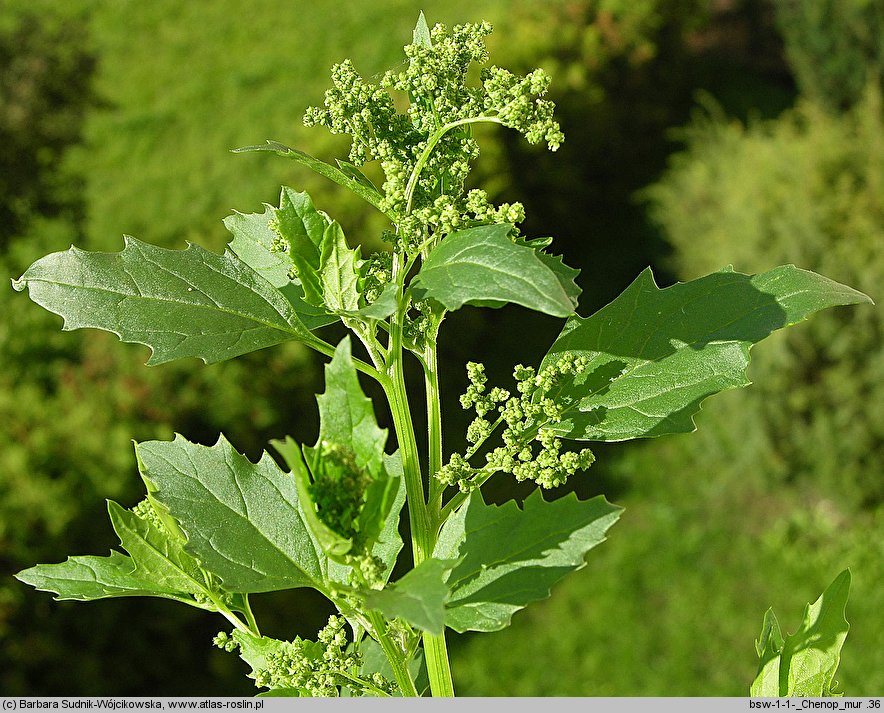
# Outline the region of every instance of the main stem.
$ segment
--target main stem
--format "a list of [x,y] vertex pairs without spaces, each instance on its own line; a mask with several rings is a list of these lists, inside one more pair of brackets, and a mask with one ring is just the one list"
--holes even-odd
[[[429,505],[425,496],[419,455],[413,422],[407,396],[404,374],[402,329],[405,314],[401,311],[391,323],[389,359],[387,365],[387,378],[382,382],[390,405],[403,465],[406,488],[414,563],[415,567],[432,555],[436,540],[438,524],[438,507],[434,500]],[[422,638],[432,696],[451,697],[454,692],[444,633],[437,635],[423,631]],[[430,447],[430,453],[439,453],[438,457],[441,461],[441,428],[436,423],[440,448]],[[438,389],[427,384],[427,396],[438,400]],[[432,364],[435,369],[435,346],[433,346]],[[431,439],[434,437],[431,424]]]

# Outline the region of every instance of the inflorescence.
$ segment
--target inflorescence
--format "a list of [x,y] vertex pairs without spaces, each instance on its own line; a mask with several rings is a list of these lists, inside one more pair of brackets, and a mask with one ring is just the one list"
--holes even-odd
[[[333,133],[351,136],[350,161],[358,165],[377,159],[384,173],[382,210],[395,217],[394,247],[412,253],[431,235],[443,235],[453,230],[478,224],[506,222],[516,224],[524,220],[524,210],[519,203],[491,206],[484,191],[471,191],[464,197],[464,184],[472,162],[480,152],[468,125],[487,120],[520,131],[530,143],[544,142],[555,151],[564,139],[558,123],[553,118],[554,104],[545,97],[550,79],[541,69],[522,77],[495,66],[482,67],[477,86],[467,84],[470,65],[483,64],[489,59],[484,40],[491,31],[490,23],[455,25],[450,31],[442,24],[435,25],[428,38],[405,46],[407,65],[400,71],[387,71],[376,85],[362,78],[348,59],[332,68],[333,87],[326,91],[323,107],[309,107],[304,118],[305,126],[322,125]],[[409,105],[404,114],[397,111],[393,92],[407,93]]]
[[[484,365],[472,362],[466,364],[470,385],[460,400],[464,409],[474,409],[477,415],[468,428],[467,439],[472,445],[465,455],[455,453],[436,475],[445,485],[456,485],[464,492],[476,487],[494,472],[502,471],[513,474],[518,481],[530,480],[547,489],[561,485],[578,470],[586,470],[596,459],[589,449],[562,452],[562,443],[552,427],[561,422],[564,408],[555,399],[556,388],[567,378],[583,372],[586,367],[586,358],[565,355],[537,373],[533,367],[515,366],[513,376],[517,383],[518,396],[498,387],[487,390]],[[486,453],[486,465],[480,469],[471,466],[469,461],[500,425],[504,425],[501,437],[503,444]],[[495,413],[498,418],[492,422],[487,415]]]
[[[378,673],[366,674],[360,672],[363,657],[350,646],[345,629],[345,620],[338,616],[331,616],[326,626],[319,631],[316,642],[299,638],[289,642],[279,642],[279,647],[265,656],[266,666],[254,669],[253,675],[257,687],[264,687],[271,690],[284,689],[301,690],[311,697],[336,697],[341,695],[341,687],[347,687],[351,696],[393,695],[396,685]],[[225,632],[219,632],[213,640],[214,645],[231,653],[240,647],[240,643]]]

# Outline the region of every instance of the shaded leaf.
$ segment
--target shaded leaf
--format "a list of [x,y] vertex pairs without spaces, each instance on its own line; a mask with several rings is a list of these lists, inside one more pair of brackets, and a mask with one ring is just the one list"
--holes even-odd
[[300,503],[294,478],[280,469],[266,452],[256,464],[236,451],[223,436],[211,447],[190,443],[178,435],[173,442],[152,441],[136,444],[139,468],[153,497],[164,506],[180,525],[188,539],[185,549],[207,569],[222,579],[226,589],[244,593],[269,591],[308,586],[325,592],[327,558],[308,526]]
[[[338,565],[329,564],[329,578],[344,582],[350,566],[344,566],[344,558],[351,553],[354,538],[384,563],[386,579],[403,544],[398,532],[398,519],[405,497],[401,461],[398,452],[388,456],[384,453],[388,431],[378,426],[371,401],[362,390],[352,358],[349,337],[345,337],[338,345],[331,361],[325,366],[326,390],[317,397],[320,415],[320,433],[315,446],[301,449],[292,438],[272,442],[293,472],[301,506],[312,531],[328,555],[338,561]],[[314,482],[329,472],[322,459],[330,450],[342,450],[368,480],[352,522],[352,532],[339,532],[323,520],[312,495]]]
[[[399,473],[388,472],[384,451],[388,432],[377,425],[372,402],[363,392],[352,360],[349,336],[345,337],[338,345],[331,361],[325,366],[326,390],[317,397],[320,415],[320,434],[315,446],[304,450],[311,477],[304,486],[308,493],[311,509],[316,500],[312,495],[318,483],[335,488],[334,484],[321,481],[342,476],[342,470],[364,489],[360,493],[352,492],[346,493],[347,499],[357,501],[357,508],[346,526],[350,529],[346,533],[329,522],[324,523],[338,534],[337,550],[343,550],[343,540],[355,539],[360,546],[371,549],[383,530],[399,490]],[[319,519],[324,518],[323,513],[317,510]],[[331,458],[336,453],[340,454],[340,458]]]
[[234,149],[234,153],[269,151],[284,157],[290,158],[346,188],[394,220],[396,216],[386,211],[381,208],[382,195],[372,186],[367,186],[360,180],[353,177],[343,170],[322,161],[301,151],[268,139],[265,144],[245,147]]
[[348,312],[347,315],[377,320],[385,319],[395,313],[398,307],[398,288],[394,283],[388,283],[383,289],[374,302],[354,312]]
[[[359,672],[366,677],[377,672],[390,681],[395,681],[395,675],[387,657],[379,643],[367,636],[359,645],[359,651],[362,656],[363,662]],[[425,659],[422,648],[418,648],[408,663],[408,669],[414,682],[418,695],[422,696],[430,689],[429,678]]]
[[344,537],[327,526],[318,516],[315,505],[310,494],[311,479],[302,455],[300,446],[288,435],[284,441],[274,440],[270,442],[284,459],[295,481],[300,502],[309,528],[328,556],[334,559],[341,558],[350,552],[353,543],[351,538]]
[[390,577],[398,556],[404,545],[398,528],[399,524],[400,514],[406,499],[406,487],[401,458],[398,450],[391,455],[384,454],[384,468],[391,480],[397,483],[397,488],[386,516],[383,528],[372,549],[372,555],[378,558],[383,565],[382,573],[382,579],[385,583]]
[[315,208],[309,195],[305,192],[297,192],[289,188],[283,187],[280,199],[280,207],[274,211],[274,226],[278,235],[286,244],[285,254],[296,272],[304,292],[304,300],[315,306],[323,306],[323,289],[321,272],[323,243],[331,221],[326,216]]
[[274,287],[229,251],[221,256],[192,244],[184,251],[163,249],[126,237],[124,250],[117,253],[86,252],[73,247],[67,251],[50,254],[35,262],[13,286],[19,291],[27,287],[32,300],[65,319],[64,330],[93,327],[113,332],[124,341],[145,344],[153,351],[147,364],[157,364],[185,357],[197,357],[211,364],[291,339],[307,339],[311,334],[291,303]]
[[499,506],[486,505],[479,493],[473,493],[464,505],[448,519],[442,529],[434,554],[439,559],[460,559],[446,580],[451,593],[446,612],[446,624],[457,631],[496,631],[509,625],[512,615],[531,602],[549,597],[551,586],[567,574],[583,567],[585,553],[605,540],[605,533],[618,519],[622,509],[609,503],[601,496],[585,501],[579,501],[573,493],[557,500],[547,503],[536,489],[525,501],[521,510],[513,500]]
[[[239,646],[239,654],[241,659],[250,666],[251,670],[248,677],[256,681],[263,672],[275,668],[270,658],[285,651],[290,646],[287,642],[263,636],[259,637],[241,630],[233,630],[232,637]],[[291,688],[277,688],[258,694],[262,697],[293,697],[310,696],[306,689]]]
[[[816,602],[806,605],[802,624],[794,634],[782,638],[771,612],[771,620],[766,614],[762,635],[759,673],[749,690],[751,696],[806,697],[834,696],[834,676],[840,661],[840,655],[850,627],[845,617],[851,579],[849,570],[844,570],[827,588]],[[774,669],[778,670],[778,677],[774,676]]]
[[566,409],[562,422],[550,427],[564,437],[580,440],[618,441],[694,430],[693,417],[705,397],[723,390],[750,384],[745,374],[751,346],[776,330],[800,322],[814,312],[831,306],[870,302],[868,296],[817,274],[790,266],[782,266],[754,277],[726,270],[660,290],[647,268],[618,298],[588,318],[571,317],[543,361],[544,367],[567,355],[587,358],[586,371],[561,386],[557,400]]
[[83,556],[70,557],[64,562],[56,564],[41,564],[24,570],[15,575],[17,579],[38,589],[55,593],[57,600],[68,600],[89,601],[111,597],[134,596],[153,596],[181,600],[181,593],[174,589],[162,587],[149,580],[134,573],[134,563],[131,558],[113,550],[109,557]]
[[445,581],[446,575],[452,568],[456,562],[429,558],[411,570],[396,582],[380,590],[370,590],[365,600],[367,606],[382,612],[387,619],[401,619],[422,630],[437,634],[443,633],[446,620],[445,604],[449,597],[450,593]]
[[429,255],[418,274],[411,282],[411,289],[417,299],[433,298],[450,311],[467,304],[496,307],[512,302],[553,316],[566,317],[574,313],[578,289],[572,280],[577,271],[564,267],[559,258],[545,256],[527,245],[514,243],[508,236],[513,226],[507,224],[474,227],[450,234]]
[[265,209],[262,214],[244,214],[236,212],[223,220],[224,224],[234,237],[228,246],[241,260],[267,280],[283,294],[292,304],[302,322],[311,330],[337,321],[337,316],[304,301],[303,296],[303,289],[299,280],[291,280],[289,274],[294,264],[287,252],[272,249],[279,236],[270,227],[272,221],[276,219],[276,208],[265,204]]
[[204,574],[197,561],[183,550],[182,543],[146,520],[112,501],[108,501],[108,509],[112,525],[121,542],[122,547],[128,552],[135,565],[134,574],[165,588],[192,594],[204,594],[208,592]]

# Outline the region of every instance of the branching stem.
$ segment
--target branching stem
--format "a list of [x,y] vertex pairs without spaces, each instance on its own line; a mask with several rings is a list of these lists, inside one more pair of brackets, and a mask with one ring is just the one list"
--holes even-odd
[[426,146],[420,156],[409,178],[405,191],[406,205],[406,215],[412,211],[413,197],[417,182],[436,145],[448,131],[459,126],[482,122],[502,124],[503,122],[496,116],[479,116],[462,119],[444,124],[428,138]]
[[378,611],[369,611],[369,617],[373,631],[387,658],[393,670],[394,676],[404,696],[415,697],[419,695],[409,672],[404,654],[390,637],[383,617]]

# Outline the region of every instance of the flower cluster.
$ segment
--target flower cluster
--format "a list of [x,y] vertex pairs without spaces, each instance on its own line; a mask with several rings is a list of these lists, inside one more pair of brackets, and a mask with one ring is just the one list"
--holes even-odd
[[392,281],[392,268],[393,258],[390,252],[382,251],[377,251],[363,261],[359,268],[360,277],[359,292],[367,304],[373,303],[379,296],[384,287]]
[[[213,593],[197,592],[192,593],[193,600],[200,605],[212,609],[216,608],[219,603],[229,608],[233,607],[234,601],[234,595],[219,588],[211,585],[217,585],[217,578],[205,572],[206,584],[213,587]],[[149,499],[145,498],[131,509],[132,513],[171,539],[177,539],[175,535],[169,531],[169,529],[158,514]],[[183,540],[179,540],[179,544],[183,544]]]
[[[564,484],[576,471],[586,469],[596,460],[589,449],[562,452],[562,440],[555,435],[554,426],[562,421],[563,408],[555,393],[564,380],[585,371],[586,358],[566,354],[537,373],[532,367],[516,365],[513,376],[517,383],[518,396],[498,387],[488,390],[484,365],[471,362],[466,365],[470,384],[460,401],[464,409],[473,408],[477,415],[468,428],[467,440],[473,445],[465,455],[455,453],[437,475],[441,482],[466,491],[481,483],[479,479],[499,471],[512,473],[518,481],[530,480],[547,489]],[[501,436],[503,444],[486,454],[486,466],[475,469],[468,461],[500,425],[504,426]],[[494,423],[486,416],[496,412],[498,416]]]
[[131,509],[134,514],[147,522],[164,533],[167,533],[167,529],[151,503],[146,497]]
[[[386,72],[377,85],[364,80],[348,60],[332,68],[333,87],[326,92],[323,107],[309,107],[303,120],[307,126],[323,125],[333,133],[351,136],[350,160],[358,166],[373,159],[380,162],[384,176],[382,209],[396,217],[398,244],[412,252],[431,235],[443,235],[458,228],[488,222],[522,222],[525,213],[519,204],[490,207],[484,194],[464,197],[464,184],[472,162],[479,154],[478,146],[471,134],[469,124],[479,121],[494,121],[521,132],[531,144],[545,141],[551,150],[556,150],[564,138],[553,116],[554,104],[545,98],[550,78],[540,69],[522,77],[493,66],[481,69],[479,85],[471,86],[466,82],[470,65],[487,63],[488,55],[484,40],[491,31],[490,23],[457,25],[450,29],[438,23],[427,36],[405,47],[407,63],[403,69]],[[409,106],[404,113],[397,112],[392,92],[402,92],[408,96]]]
[[[340,695],[342,686],[346,686],[351,694],[356,696],[384,694],[392,695],[396,688],[394,684],[378,673],[368,675],[360,673],[361,657],[349,644],[345,629],[345,620],[338,616],[330,616],[327,625],[317,634],[317,641],[297,639],[290,642],[279,642],[280,646],[265,656],[266,667],[256,668],[254,674],[256,686],[273,689],[295,689],[316,697],[336,697]],[[216,646],[229,652],[236,650],[240,644],[225,632],[219,632],[213,641]]]
[[329,528],[342,537],[352,541],[352,550],[338,561],[352,568],[350,577],[353,584],[374,588],[383,586],[383,563],[371,553],[371,542],[366,540],[366,533],[360,529],[360,514],[365,505],[367,492],[373,481],[371,476],[357,464],[354,452],[348,446],[322,441],[309,491],[319,519]]
[[320,453],[317,461],[318,467],[309,490],[311,498],[316,506],[319,518],[333,531],[346,538],[357,538],[359,534],[353,527],[364,501],[365,492],[371,482],[370,476],[360,468],[356,461],[356,456],[350,448],[339,444],[324,442],[320,446]]

